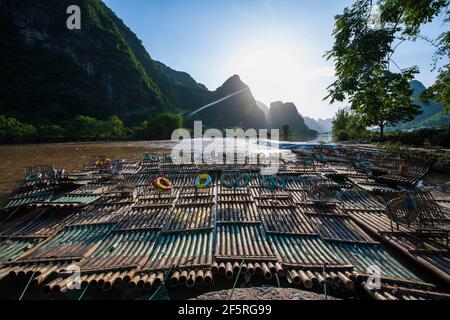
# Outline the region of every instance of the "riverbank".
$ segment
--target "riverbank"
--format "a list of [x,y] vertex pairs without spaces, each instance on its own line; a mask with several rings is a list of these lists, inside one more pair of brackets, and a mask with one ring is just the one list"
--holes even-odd
[[421,147],[406,145],[396,142],[372,143],[374,142],[355,142],[348,141],[339,143],[342,145],[367,148],[377,150],[381,150],[405,160],[415,163],[419,163],[430,166],[431,170],[438,174],[442,174],[450,177],[450,149],[441,147]]
[[91,161],[99,155],[106,155],[114,158],[123,159],[138,160],[143,154],[148,152],[155,153],[162,153],[167,152],[173,144],[171,141],[120,141],[114,142],[51,143],[33,144],[0,145],[0,189],[0,203],[7,198],[10,193],[17,188],[23,180],[25,167],[49,164],[54,166],[59,169],[64,169],[67,171],[74,171],[82,169],[87,162]]
[[[106,155],[110,157],[121,159],[138,160],[145,153],[169,153],[175,142],[167,140],[161,140],[157,141],[114,141],[76,142],[29,144],[0,145],[0,157],[2,160],[0,163],[0,202],[6,199],[11,191],[15,190],[24,177],[24,168],[26,167],[46,164],[50,164],[60,169],[63,168],[67,171],[81,170],[87,162],[91,161],[99,155]],[[433,183],[444,184],[450,182],[450,172],[443,172],[431,170],[423,180]],[[331,134],[318,135],[318,138],[307,143],[331,143]],[[343,145],[349,145],[357,147],[362,147],[378,149],[380,147],[375,144],[369,143],[360,143],[344,142]],[[422,148],[413,148],[419,150]]]

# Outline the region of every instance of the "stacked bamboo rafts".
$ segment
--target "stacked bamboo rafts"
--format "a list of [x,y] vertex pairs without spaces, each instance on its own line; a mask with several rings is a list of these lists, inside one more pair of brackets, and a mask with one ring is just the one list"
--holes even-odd
[[247,173],[252,179],[247,186],[228,189],[222,186],[219,188],[218,195],[217,233],[215,253],[215,262],[213,266],[213,271],[228,279],[235,277],[240,271],[246,274],[253,275],[256,273],[261,274],[267,279],[271,279],[272,275],[283,270],[267,241],[267,237],[262,226],[262,217],[255,200],[259,195],[259,191],[253,186],[257,186],[258,176],[253,174]]
[[248,188],[227,189],[219,186],[218,190],[216,211],[217,213],[217,222],[224,223],[260,223],[261,221],[258,211],[254,202],[254,198]]
[[20,262],[54,260],[79,260],[90,255],[100,244],[104,237],[112,228],[112,226],[108,224],[102,224],[98,225],[94,224],[92,225],[68,226],[54,236],[50,238],[28,252],[18,260]]
[[[88,167],[85,172],[58,180],[45,175],[45,181],[53,180],[51,187],[36,183],[22,190],[10,201],[52,190],[52,197],[43,201],[17,203],[13,217],[0,226],[0,281],[21,284],[27,279],[32,287],[40,287],[45,294],[65,294],[70,290],[76,269],[81,273],[77,280],[83,293],[99,289],[105,294],[119,290],[128,290],[137,296],[157,291],[162,286],[187,287],[211,285],[243,275],[247,282],[287,285],[320,291],[325,289],[352,295],[359,290],[377,299],[448,299],[431,284],[425,283],[407,267],[396,260],[378,241],[387,242],[444,279],[449,276],[448,250],[436,239],[427,239],[419,251],[415,246],[411,228],[402,224],[393,229],[383,200],[358,187],[364,183],[394,189],[395,185],[375,180],[369,173],[348,161],[340,161],[338,153],[310,163],[291,157],[284,163],[276,185],[267,185],[254,164],[188,165],[172,165],[167,157],[158,161],[114,162],[110,171]],[[169,178],[173,188],[170,192],[158,192],[151,183],[158,176]],[[207,172],[213,181],[204,189],[198,189],[193,185],[197,174]],[[374,265],[381,272],[382,286],[375,290],[370,287],[369,277]],[[244,175],[248,182],[226,188],[221,178],[225,172],[232,179]],[[58,181],[67,188],[70,180],[74,190],[63,193]],[[424,171],[410,169],[415,178]],[[73,183],[81,177],[83,184]]]
[[51,199],[54,191],[54,187],[39,187],[30,190],[26,190],[18,193],[9,199],[7,203],[4,208],[7,209],[17,208],[18,207],[31,204],[37,202],[47,201]]
[[158,230],[162,228],[166,221],[169,210],[170,212],[170,207],[164,206],[136,206],[131,209],[125,217],[116,225],[115,230],[141,230],[154,229]]
[[[349,198],[355,199],[355,193],[343,194],[345,207],[351,218],[363,228],[380,240],[390,244],[396,249],[403,253],[407,257],[429,270],[448,284],[450,281],[450,271],[448,239],[448,223],[442,214],[438,222],[440,225],[438,230],[432,229],[432,225],[428,224],[422,228],[418,229],[409,224],[398,224],[394,222],[386,215],[385,206],[381,201],[375,200],[368,192],[364,196],[364,202],[365,206],[360,206]],[[426,206],[426,202],[421,203],[419,198],[414,202],[417,209],[428,211],[428,217],[431,217],[431,213],[436,213],[439,209],[438,205],[434,203],[434,199],[426,198],[431,205]],[[388,200],[393,196],[385,193],[384,198]],[[400,210],[399,214],[406,214],[407,212]],[[409,203],[404,198],[402,204]],[[361,194],[357,197],[361,198]],[[426,221],[429,222],[430,218]]]
[[53,235],[64,227],[67,223],[68,219],[72,219],[75,213],[75,210],[69,208],[65,209],[54,209],[43,209],[35,210],[21,219],[18,219],[4,224],[0,235],[0,239],[11,238],[45,238]]
[[144,285],[148,288],[155,284],[153,279],[160,278],[161,273],[166,277],[170,278],[170,285],[175,286],[181,284],[190,287],[202,283],[211,284],[212,280],[212,274],[210,269],[212,264],[212,230],[197,231],[169,233],[160,235],[157,243],[147,263],[139,274],[134,280],[139,281],[146,278]]

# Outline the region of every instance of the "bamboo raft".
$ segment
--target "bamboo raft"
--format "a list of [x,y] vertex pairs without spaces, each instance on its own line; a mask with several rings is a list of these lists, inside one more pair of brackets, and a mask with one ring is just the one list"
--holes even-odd
[[[161,286],[177,288],[198,286],[204,290],[217,282],[233,280],[239,275],[265,282],[320,292],[324,290],[347,296],[356,296],[363,292],[368,296],[378,300],[450,299],[449,295],[434,284],[428,283],[385,249],[384,243],[448,284],[450,267],[448,247],[434,235],[424,239],[419,250],[414,243],[415,231],[411,226],[400,224],[394,228],[386,198],[361,185],[369,183],[397,191],[417,180],[426,172],[426,168],[410,167],[408,182],[397,179],[386,181],[386,175],[399,174],[392,163],[385,165],[384,183],[352,162],[358,153],[336,150],[319,161],[306,165],[300,156],[291,155],[283,164],[279,177],[285,181],[285,185],[272,189],[263,188],[258,169],[265,162],[258,158],[258,164],[174,165],[167,156],[133,162],[115,161],[105,170],[88,165],[83,172],[73,174],[84,179],[68,179],[64,176],[43,175],[40,180],[23,184],[17,194],[13,195],[4,208],[6,215],[15,209],[19,217],[0,224],[0,281],[20,284],[27,278],[32,288],[40,288],[44,295],[64,295],[70,290],[71,266],[76,265],[81,271],[79,282],[83,291],[100,290],[106,295],[112,289],[131,292],[137,297],[157,291]],[[220,177],[224,173],[247,173],[250,181],[246,186],[227,188],[222,185]],[[368,284],[369,270],[373,264],[381,268],[381,287],[373,290]],[[172,192],[160,193],[151,184],[158,175],[170,179],[173,185]],[[201,190],[194,187],[194,180],[199,173],[208,173],[212,178],[212,184]],[[381,166],[382,156],[368,152],[374,162]],[[16,201],[23,198],[38,199],[34,201]]]

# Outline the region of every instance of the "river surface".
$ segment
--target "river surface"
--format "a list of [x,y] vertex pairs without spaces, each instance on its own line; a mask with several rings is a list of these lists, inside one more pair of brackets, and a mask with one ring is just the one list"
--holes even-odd
[[157,153],[163,153],[170,149],[172,143],[168,141],[133,142],[105,142],[83,143],[63,143],[41,144],[13,145],[0,145],[0,202],[4,200],[24,179],[24,169],[29,166],[44,165],[53,165],[59,169],[63,168],[69,171],[82,169],[85,164],[93,160],[99,155],[105,155],[110,157],[122,159],[137,160],[146,152]]
[[[53,165],[59,169],[63,168],[68,172],[81,169],[89,162],[93,162],[97,156],[102,155],[117,159],[138,160],[145,153],[149,153],[160,154],[169,153],[176,142],[168,141],[127,141],[123,142],[100,142],[66,143],[33,144],[11,145],[0,145],[0,205],[20,184],[24,178],[26,167],[41,165]],[[254,144],[253,147],[256,153],[266,149],[263,145],[258,145]],[[326,136],[319,140],[328,140]]]
[[[0,205],[20,184],[24,178],[24,171],[25,167],[40,165],[53,165],[59,169],[65,168],[67,172],[82,169],[85,164],[92,161],[99,155],[104,155],[112,158],[132,160],[138,160],[145,153],[154,153],[158,154],[169,153],[175,143],[171,141],[134,141],[130,142],[105,142],[71,143],[35,144],[19,145],[0,145]],[[436,183],[445,183],[450,180],[448,175],[431,174],[429,179]],[[321,135],[316,139],[309,142],[321,142],[330,143],[331,139],[329,135]],[[258,145],[258,147],[253,146],[254,150],[258,152],[264,151],[264,146]],[[289,142],[285,145],[290,145],[293,143]],[[279,145],[283,148],[283,142]],[[300,144],[305,142],[297,142]]]

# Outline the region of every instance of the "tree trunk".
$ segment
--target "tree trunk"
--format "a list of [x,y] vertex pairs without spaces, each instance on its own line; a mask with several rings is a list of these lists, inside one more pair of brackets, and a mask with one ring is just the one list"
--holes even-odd
[[384,138],[384,129],[385,125],[383,124],[381,124],[379,125],[380,129],[380,139],[383,140]]

